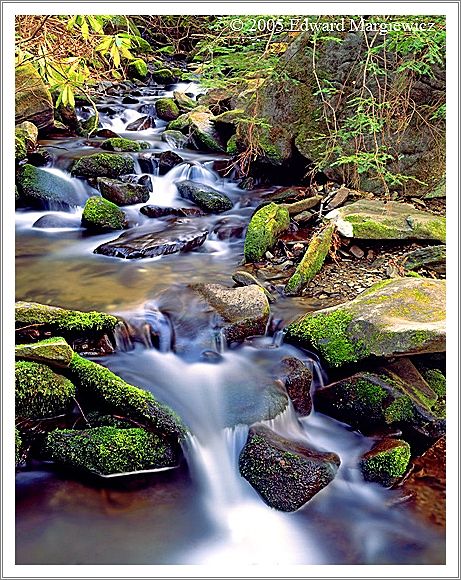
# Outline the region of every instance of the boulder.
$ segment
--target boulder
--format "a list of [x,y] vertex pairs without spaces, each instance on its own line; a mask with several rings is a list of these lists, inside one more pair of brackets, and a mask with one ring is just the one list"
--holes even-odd
[[76,390],[74,384],[68,379],[63,376],[52,371],[50,367],[36,362],[23,360],[15,362],[15,401],[16,417],[33,420],[53,417],[64,414],[70,410],[74,404],[74,399]]
[[256,490],[261,496],[265,503],[276,509],[287,512],[295,511],[300,508],[334,479],[340,464],[340,459],[336,454],[317,451],[303,444],[289,441],[263,426],[255,426],[250,429],[247,441],[240,455],[239,462],[240,473]]
[[141,141],[136,141],[128,139],[117,137],[106,139],[101,145],[101,148],[109,151],[122,152],[138,152],[149,147],[148,143]]
[[177,465],[177,453],[171,444],[154,434],[139,428],[133,428],[121,429],[109,426],[104,426],[81,430],[56,430],[48,434],[43,449],[43,453],[45,457],[67,467],[88,473],[105,476],[172,467]]
[[131,156],[112,153],[98,153],[82,157],[74,162],[72,169],[72,175],[89,178],[104,177],[116,178],[124,174],[134,173],[134,162]]
[[94,196],[88,199],[85,205],[82,215],[82,226],[90,230],[97,232],[120,230],[127,227],[127,223],[125,214],[118,206],[102,197]]
[[15,68],[15,123],[19,124],[25,121],[31,121],[38,129],[42,129],[53,124],[54,118],[54,108],[50,92],[46,87],[39,74],[30,62]]
[[183,92],[177,91],[173,91],[173,97],[175,102],[181,113],[187,112],[197,107],[197,102],[193,99]]
[[150,196],[150,192],[145,186],[137,184],[127,183],[117,180],[103,177],[99,177],[97,180],[97,185],[100,192],[103,197],[118,206],[131,205],[148,202]]
[[21,199],[23,202],[39,209],[63,210],[67,210],[80,204],[80,199],[71,182],[58,175],[44,169],[38,168],[30,164],[26,164],[20,168],[17,178],[17,183]]
[[201,216],[205,215],[200,209],[196,208],[177,208],[149,205],[140,207],[140,212],[148,217],[153,218],[170,217],[168,216],[182,217]]
[[34,343],[26,344],[20,344],[15,346],[15,357],[21,359],[42,363],[50,366],[63,367],[68,367],[72,359],[73,351],[64,338],[58,337],[53,337],[48,339]]
[[417,249],[407,253],[402,257],[401,262],[405,270],[411,271],[416,270],[422,267],[428,267],[442,273],[446,272],[446,245],[437,245]]
[[295,272],[288,282],[285,287],[285,293],[289,295],[299,295],[303,289],[321,269],[330,249],[335,228],[335,224],[330,224],[313,236],[305,253]]
[[71,213],[68,218],[61,215],[55,214],[45,214],[39,218],[35,223],[34,221],[33,227],[38,228],[50,229],[61,228],[80,228],[80,218],[74,217]]
[[225,148],[212,120],[213,116],[211,112],[205,107],[198,107],[192,111],[179,116],[176,120],[170,122],[168,126],[168,130],[178,130],[189,135],[191,141],[197,149],[202,150],[216,152],[224,152]]
[[370,450],[361,456],[359,463],[359,467],[365,480],[371,482],[375,482],[387,487],[394,485],[403,477],[407,469],[410,459],[411,451],[408,443],[398,439],[386,438],[374,444]]
[[385,357],[406,354],[445,352],[446,285],[445,281],[420,278],[404,278],[382,281],[363,292],[354,300],[329,308],[306,314],[288,326],[286,332],[286,340],[298,343],[307,348],[316,348],[330,366],[340,366],[346,363],[356,362],[372,355]]
[[244,254],[246,262],[252,262],[260,260],[264,255],[266,251],[272,248],[275,244],[279,235],[284,231],[288,229],[290,222],[290,218],[287,210],[274,203],[271,203],[259,209],[253,216],[249,224],[244,243]]
[[155,103],[156,113],[158,118],[167,121],[171,121],[177,119],[180,114],[179,108],[173,98],[159,98]]
[[302,416],[308,416],[312,409],[312,401],[310,393],[313,375],[311,370],[301,361],[295,357],[285,357],[280,364],[280,368],[275,372],[283,383],[296,411]]
[[155,82],[162,85],[168,85],[174,83],[177,79],[174,73],[170,70],[166,68],[163,68],[156,70],[152,73],[152,77]]
[[27,150],[25,138],[20,134],[16,132],[15,137],[15,162],[18,163],[23,160],[27,158]]
[[167,230],[159,232],[152,232],[140,234],[135,231],[130,231],[123,234],[114,240],[99,246],[94,250],[94,253],[128,259],[137,259],[160,256],[180,252],[191,251],[201,246],[207,238],[208,231],[197,227],[191,224],[185,222],[176,224]]
[[192,286],[210,305],[222,318],[223,335],[228,342],[241,341],[250,336],[265,334],[266,327],[270,312],[270,307],[264,291],[257,285],[235,288],[230,288],[217,284],[199,284]]
[[31,121],[26,121],[16,126],[15,131],[16,137],[20,137],[24,139],[25,145],[28,152],[34,150],[37,144],[38,134],[38,128]]
[[209,186],[189,180],[185,180],[175,184],[181,198],[189,200],[198,206],[207,213],[218,213],[230,210],[233,206],[232,201],[224,194]]
[[148,68],[146,62],[142,59],[138,58],[133,60],[129,62],[128,67],[128,74],[130,78],[134,78],[142,80],[145,79],[148,73]]
[[156,123],[154,117],[148,115],[140,118],[127,125],[126,128],[127,131],[141,131],[156,127]]
[[446,218],[423,211],[417,210],[409,204],[397,202],[384,202],[377,200],[361,200],[329,212],[326,217],[334,222],[339,233],[345,237],[363,239],[407,239],[436,240],[444,242],[446,237]]
[[161,134],[162,141],[165,141],[170,146],[177,149],[181,149],[187,146],[189,142],[189,137],[185,135],[179,131],[175,130],[166,130]]
[[167,173],[174,167],[184,162],[183,158],[178,155],[172,151],[164,151],[160,156],[158,162],[159,171],[159,175],[163,175]]

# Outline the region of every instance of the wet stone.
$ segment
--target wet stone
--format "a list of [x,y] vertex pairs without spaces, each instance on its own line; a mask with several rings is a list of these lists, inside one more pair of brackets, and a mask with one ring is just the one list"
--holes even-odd
[[167,173],[174,167],[184,162],[183,158],[178,155],[172,151],[164,151],[160,156],[158,160],[159,175],[163,175]]
[[181,217],[201,216],[205,215],[200,209],[196,208],[179,208],[167,207],[151,205],[147,205],[140,208],[140,212],[148,217],[153,218],[158,218],[170,216]]
[[126,126],[126,131],[140,131],[145,130],[151,128],[155,128],[156,124],[155,119],[150,116],[144,116],[131,123]]

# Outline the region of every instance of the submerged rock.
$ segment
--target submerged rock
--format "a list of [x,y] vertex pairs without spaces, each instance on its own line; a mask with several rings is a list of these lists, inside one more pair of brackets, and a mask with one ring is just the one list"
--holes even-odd
[[130,156],[113,153],[98,153],[82,157],[75,162],[72,168],[72,174],[76,176],[87,177],[106,177],[115,178],[121,175],[134,172],[134,161]]
[[260,260],[267,250],[271,249],[277,241],[277,237],[289,227],[290,220],[288,211],[284,208],[279,206],[274,203],[270,203],[257,211],[253,216],[249,224],[245,239],[244,248],[244,254],[246,262],[251,262]]
[[303,444],[293,442],[283,438],[266,427],[260,426],[255,426],[250,429],[247,441],[240,455],[239,462],[240,473],[258,492],[267,505],[276,509],[287,512],[294,511],[300,508],[334,479],[340,464],[340,459],[336,454],[316,451]]
[[94,196],[88,199],[85,205],[82,215],[82,226],[90,230],[98,232],[110,231],[123,229],[127,227],[127,223],[125,214],[118,206],[102,197]]
[[302,416],[308,416],[312,409],[312,401],[310,393],[313,375],[311,370],[301,361],[295,357],[286,357],[281,361],[280,368],[277,373],[283,383],[296,411]]
[[223,319],[222,330],[224,336],[228,342],[241,341],[249,336],[265,334],[266,327],[270,312],[270,307],[264,291],[257,285],[235,288],[230,288],[217,284],[198,284],[193,286],[194,290],[201,294]]
[[21,199],[26,203],[40,209],[64,210],[68,210],[79,205],[80,201],[79,197],[72,185],[69,181],[44,169],[38,168],[30,164],[25,164],[20,170],[17,179],[18,187]]
[[409,463],[411,453],[409,444],[403,440],[387,438],[377,442],[372,448],[362,456],[359,462],[359,467],[365,480],[378,483],[386,487],[390,487],[399,481],[404,475]]
[[118,180],[101,177],[97,179],[97,185],[100,192],[103,197],[113,203],[119,206],[130,205],[141,203],[144,203],[150,199],[150,192],[145,186],[137,184],[127,183]]
[[109,426],[104,426],[81,430],[56,430],[48,434],[43,450],[44,456],[60,464],[79,470],[100,475],[108,475],[171,467],[177,465],[177,454],[171,444],[154,434],[139,428],[133,428],[121,429]]
[[337,366],[364,359],[372,355],[379,356],[392,356],[398,354],[445,352],[445,292],[446,286],[444,281],[420,278],[405,278],[394,280],[389,280],[376,284],[351,301],[337,306],[306,314],[288,326],[286,336],[288,341],[299,343],[306,348],[315,347],[330,366]]
[[175,253],[194,250],[203,244],[207,237],[208,231],[204,229],[200,229],[188,223],[178,223],[167,230],[160,232],[152,232],[140,234],[135,231],[130,231],[123,234],[117,239],[99,246],[94,251],[94,253],[128,259],[136,259],[153,257]]
[[232,202],[226,195],[207,185],[188,180],[186,180],[176,183],[180,197],[189,200],[208,213],[218,213],[230,210],[233,206]]
[[58,337],[53,337],[48,339],[34,343],[26,344],[20,344],[15,346],[15,357],[22,359],[34,361],[52,366],[63,367],[68,367],[72,359],[73,351],[64,338]]
[[122,152],[138,152],[149,147],[148,143],[141,141],[136,141],[129,139],[117,137],[113,137],[106,140],[101,144],[101,148],[109,151]]
[[197,208],[188,208],[190,207],[180,208],[167,207],[161,206],[148,205],[140,207],[140,212],[148,217],[153,218],[158,218],[170,216],[181,217],[201,216],[205,215],[204,212]]
[[15,68],[15,119],[16,125],[25,121],[29,121],[35,124],[38,129],[44,128],[53,124],[54,116],[54,108],[52,99],[50,93],[33,64],[29,62]]
[[397,202],[384,202],[377,200],[361,200],[332,211],[326,217],[334,222],[340,233],[345,236],[362,239],[423,239],[445,241],[446,233],[446,218],[416,209],[408,204]]

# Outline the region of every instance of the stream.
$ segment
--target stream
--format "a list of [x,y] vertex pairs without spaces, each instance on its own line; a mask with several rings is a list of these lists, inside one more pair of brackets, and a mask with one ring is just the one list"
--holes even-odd
[[[299,418],[291,406],[266,424],[281,435],[339,454],[342,463],[335,480],[295,513],[282,513],[268,507],[238,471],[238,457],[258,409],[261,388],[273,379],[273,370],[283,358],[294,355],[314,370],[313,390],[329,380],[316,355],[283,343],[280,329],[297,315],[320,306],[301,298],[279,298],[271,307],[272,317],[266,336],[249,339],[237,347],[225,348],[214,332],[213,317],[189,287],[191,283],[210,282],[228,285],[242,260],[245,228],[264,190],[242,191],[231,176],[221,177],[213,167],[227,156],[173,148],[161,138],[167,122],[157,120],[157,127],[137,132],[125,130],[127,125],[142,116],[138,108],[177,90],[196,93],[201,89],[188,83],[161,89],[143,87],[137,104],[121,105],[119,97],[102,97],[97,107],[116,107],[117,114],[101,114],[102,125],[123,137],[147,141],[151,147],[142,153],[175,150],[185,161],[162,176],[134,153],[136,173],[150,176],[153,188],[149,204],[182,208],[188,203],[178,197],[175,183],[186,178],[215,187],[230,197],[235,206],[225,213],[192,219],[211,233],[203,245],[195,251],[138,260],[125,260],[92,253],[98,245],[116,238],[120,233],[90,235],[79,225],[85,199],[97,192],[85,180],[70,177],[70,164],[81,155],[101,151],[83,138],[65,138],[41,142],[53,156],[52,166],[45,169],[69,180],[82,204],[75,212],[16,211],[16,299],[40,302],[73,309],[99,310],[123,317],[131,329],[131,337],[119,334],[115,354],[91,358],[131,383],[151,391],[156,398],[172,407],[191,429],[184,448],[185,462],[175,469],[122,484],[78,480],[46,463],[33,465],[17,474],[16,563],[21,564],[356,564],[443,564],[445,544],[440,534],[415,518],[405,505],[398,505],[399,493],[364,481],[357,466],[358,457],[372,446],[373,441],[315,410],[307,417]],[[140,231],[160,231],[171,226],[176,220],[148,218],[139,212],[141,204],[124,208],[132,227]],[[69,226],[45,229],[33,227],[38,218],[49,213],[68,218]]]

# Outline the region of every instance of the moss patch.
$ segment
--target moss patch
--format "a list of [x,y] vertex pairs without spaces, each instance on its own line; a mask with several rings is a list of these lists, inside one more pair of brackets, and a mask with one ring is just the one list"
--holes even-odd
[[30,360],[60,367],[67,367],[71,362],[73,351],[64,338],[58,337],[53,337],[36,343],[15,345],[15,357]]
[[141,80],[145,79],[148,73],[148,69],[147,65],[143,59],[138,58],[131,61],[128,66],[128,73],[131,78],[137,78]]
[[135,141],[130,139],[122,138],[114,138],[116,137],[105,140],[101,145],[101,148],[111,151],[120,152],[138,152],[146,148],[150,145],[141,141]]
[[288,211],[274,203],[270,203],[257,211],[252,217],[247,230],[244,245],[244,254],[246,262],[251,262],[260,260],[266,251],[273,247],[277,241],[277,237],[289,227],[290,219]]
[[82,157],[73,164],[72,171],[72,175],[84,177],[110,177],[114,178],[124,174],[134,173],[134,160],[130,157],[113,153],[97,153],[88,156]]
[[178,118],[180,114],[179,108],[175,102],[172,98],[159,98],[155,103],[156,112],[158,117],[159,118],[166,121],[171,121]]
[[362,458],[360,462],[360,468],[365,480],[379,483],[387,487],[393,485],[399,478],[403,476],[407,468],[411,456],[410,446],[404,440],[386,439],[377,444],[367,453]]
[[105,231],[120,230],[125,228],[127,224],[124,212],[115,204],[99,196],[93,196],[88,199],[85,205],[82,216],[82,226],[94,231]]

